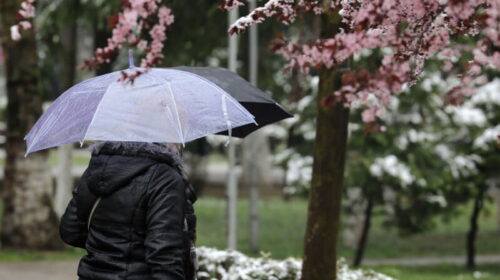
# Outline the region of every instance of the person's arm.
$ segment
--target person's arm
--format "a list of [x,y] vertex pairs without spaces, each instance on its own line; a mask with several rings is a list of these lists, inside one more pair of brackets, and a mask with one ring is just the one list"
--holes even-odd
[[183,179],[179,174],[166,164],[159,164],[156,168],[150,181],[148,187],[146,223],[146,237],[145,241],[146,255],[146,260],[151,270],[152,279],[157,280],[185,280],[183,260],[184,250],[183,231],[185,200],[185,188]]
[[77,211],[77,205],[75,197],[77,196],[78,187],[76,187],[73,192],[73,197],[69,203],[64,214],[63,215],[60,222],[59,231],[61,239],[66,243],[72,246],[81,248],[85,248],[87,237],[87,226],[86,221],[82,221],[78,216]]

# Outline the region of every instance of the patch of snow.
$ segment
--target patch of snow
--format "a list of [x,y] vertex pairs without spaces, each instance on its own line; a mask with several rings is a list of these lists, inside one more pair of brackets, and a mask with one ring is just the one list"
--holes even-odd
[[[294,258],[288,258],[284,260],[274,260],[269,258],[269,254],[262,254],[263,256],[259,258],[251,258],[237,251],[225,251],[204,247],[198,247],[197,252],[199,263],[199,270],[197,275],[199,280],[295,280],[299,280],[301,276],[302,261]],[[394,280],[393,278],[370,270],[354,269],[349,268],[344,259],[340,259],[337,263],[337,280]]]

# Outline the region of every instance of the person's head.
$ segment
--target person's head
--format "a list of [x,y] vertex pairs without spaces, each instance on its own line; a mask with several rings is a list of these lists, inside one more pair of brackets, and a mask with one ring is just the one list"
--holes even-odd
[[164,145],[168,148],[170,148],[176,150],[180,156],[182,156],[183,146],[181,144],[177,143],[166,143],[162,144]]

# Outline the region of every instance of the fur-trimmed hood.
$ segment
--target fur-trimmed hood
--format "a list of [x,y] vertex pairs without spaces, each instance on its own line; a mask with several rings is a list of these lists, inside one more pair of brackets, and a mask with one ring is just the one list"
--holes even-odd
[[160,160],[167,161],[177,166],[182,166],[181,153],[179,149],[162,144],[156,143],[134,142],[120,142],[107,141],[103,142],[97,142],[90,146],[90,150],[93,155],[102,154],[114,154],[134,156],[142,156],[154,158]]
[[98,142],[91,146],[92,157],[87,172],[90,190],[97,196],[108,195],[127,183],[144,172],[157,162],[164,162],[176,169],[186,178],[186,176],[183,170],[180,152],[178,149],[161,144],[153,143],[131,142]]

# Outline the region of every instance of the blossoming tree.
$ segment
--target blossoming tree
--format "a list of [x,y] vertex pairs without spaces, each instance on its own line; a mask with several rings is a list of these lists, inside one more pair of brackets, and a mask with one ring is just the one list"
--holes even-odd
[[[315,15],[321,18],[321,35],[317,40],[301,45],[285,37],[276,38],[272,48],[290,62],[286,67],[299,69],[304,72],[318,71],[320,78],[317,102],[318,107],[314,153],[313,173],[310,191],[309,211],[305,242],[303,279],[335,279],[336,244],[339,220],[341,192],[343,183],[349,109],[353,107],[363,107],[362,117],[366,131],[385,130],[377,119],[382,115],[392,96],[398,94],[404,86],[412,86],[418,79],[428,58],[441,58],[444,71],[455,73],[462,83],[444,95],[447,102],[457,104],[473,94],[475,86],[484,82],[483,69],[500,67],[500,38],[498,34],[500,1],[460,0],[447,1],[427,0],[374,0],[370,1],[352,0],[295,1],[291,0],[269,0],[263,5],[238,20],[229,30],[231,34],[243,32],[250,25],[260,23],[271,17],[287,25],[292,24],[297,17]],[[356,67],[351,58],[367,49],[380,49],[385,52],[375,71],[369,71]],[[245,3],[237,0],[226,0],[221,6],[227,10]],[[455,63],[461,56],[472,55],[467,64]],[[466,37],[475,37],[474,44],[467,44]]]

